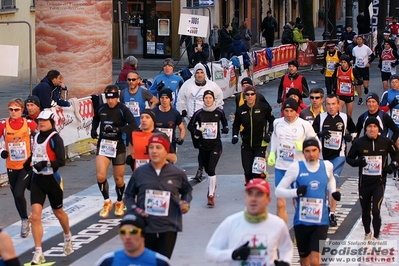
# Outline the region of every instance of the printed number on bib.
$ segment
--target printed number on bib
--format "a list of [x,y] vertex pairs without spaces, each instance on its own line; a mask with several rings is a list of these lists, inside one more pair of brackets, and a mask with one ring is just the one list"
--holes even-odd
[[331,135],[329,139],[324,139],[324,148],[328,148],[330,149],[337,150],[341,147],[342,137],[342,132],[336,131],[329,131]]
[[100,144],[99,155],[105,156],[107,157],[116,158],[116,155],[117,141],[102,139]]
[[126,102],[125,104],[129,109],[133,115],[135,117],[139,117],[140,115],[140,110],[139,103],[137,102]]
[[158,128],[161,132],[165,133],[169,138],[169,140],[172,144],[173,129],[171,128]]
[[159,216],[167,216],[169,212],[170,197],[171,195],[169,191],[152,190],[148,189],[146,190],[145,199],[145,212],[150,215]]
[[295,148],[288,145],[282,145],[279,150],[279,158],[283,160],[283,161],[287,161],[292,162],[294,161],[295,152]]
[[363,167],[362,172],[363,176],[364,175],[378,176],[382,174],[382,156],[366,156],[363,158],[365,158],[367,165],[368,166]]
[[203,128],[204,126],[203,138],[206,139],[216,139],[217,137],[217,122],[203,122],[201,124]]
[[8,143],[8,149],[10,154],[9,159],[10,157],[10,161],[22,161],[27,159],[27,154],[26,143],[24,142],[19,142],[15,143]]
[[300,198],[299,207],[299,212],[300,210],[299,216],[299,220],[302,221],[312,223],[320,223],[322,218],[323,199],[322,199],[302,197]]
[[262,174],[266,172],[266,161],[264,157],[255,157],[253,162],[252,169],[252,173],[255,174]]

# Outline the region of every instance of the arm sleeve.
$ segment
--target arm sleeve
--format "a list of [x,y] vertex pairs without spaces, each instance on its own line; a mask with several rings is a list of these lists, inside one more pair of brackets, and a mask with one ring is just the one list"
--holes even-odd
[[292,163],[286,172],[284,176],[278,185],[275,192],[275,196],[278,198],[296,198],[297,196],[297,190],[296,188],[292,188],[290,187],[293,182],[295,182],[298,176],[299,172],[299,164],[300,163],[296,162]]
[[95,108],[97,109],[95,110],[92,122],[92,130],[97,130],[98,127],[100,123],[99,110],[99,108]]
[[233,248],[229,248],[227,243],[228,239],[227,236],[231,234],[230,227],[230,223],[226,218],[217,228],[213,234],[206,248],[205,252],[205,256],[208,261],[216,262],[216,263],[233,261],[232,258],[232,254],[234,250]]
[[218,108],[223,109],[224,102],[223,99],[223,93],[219,86],[215,83],[216,87],[216,88],[217,89],[213,90],[215,94],[215,103],[216,107],[220,107]]
[[127,125],[120,127],[120,131],[124,133],[130,133],[135,130],[138,129],[138,126],[136,121],[133,115],[130,111],[126,106],[122,105],[125,119]]
[[150,91],[152,95],[157,95],[158,78],[159,77],[156,77],[152,85],[153,86],[151,86],[149,91]]
[[288,228],[285,224],[282,228],[281,232],[279,235],[278,246],[279,260],[289,263],[292,261],[293,255],[293,245],[289,232]]
[[320,128],[320,115],[317,115],[312,125],[314,131],[317,135],[319,133],[321,129]]
[[191,202],[192,198],[192,187],[188,180],[187,176],[182,170],[180,174],[182,177],[181,186],[179,190],[181,200],[183,200],[187,202]]
[[[50,144],[51,149],[55,152],[56,158],[56,160],[55,161],[51,161],[51,166],[54,170],[55,173],[57,171],[59,167],[61,167],[65,165],[65,150],[63,141],[60,135],[58,134],[56,134],[51,137]],[[51,141],[53,141],[53,145],[51,145]]]
[[278,139],[275,131],[274,130],[276,127],[277,122],[275,122],[279,120],[274,120],[273,125],[273,134],[271,135],[271,139],[270,144],[271,144],[270,148],[270,152],[276,152],[277,148],[276,146],[278,141]]
[[186,103],[186,89],[187,91],[189,81],[186,81],[182,86],[180,89],[177,97],[176,108],[181,114],[183,110],[187,110]]
[[197,127],[196,125],[198,118],[199,112],[201,112],[201,109],[194,113],[194,114],[191,118],[188,124],[187,125],[187,130],[191,132],[191,134],[192,132],[193,134]]
[[284,75],[281,79],[278,89],[278,92],[277,101],[280,100],[282,100],[283,92],[283,85]]
[[124,196],[124,202],[128,212],[130,210],[136,207],[136,203],[135,199],[137,194],[136,195],[135,182],[135,172],[133,172],[133,174],[130,179],[126,187],[126,188]]
[[358,150],[359,148],[357,147],[360,140],[362,139],[356,139],[352,144],[351,148],[350,148],[348,153],[346,157],[346,162],[353,167],[356,167],[356,163],[355,162],[358,156]]
[[399,151],[397,147],[395,145],[391,139],[390,144],[388,148],[388,153],[390,154],[391,160],[396,162],[399,163]]
[[[358,118],[358,120],[356,126],[357,137],[359,137],[361,132],[363,128],[363,120],[364,114],[361,114]],[[397,129],[396,125],[395,126]]]
[[398,138],[399,136],[399,129],[395,123],[390,116],[386,113],[384,113],[383,117],[385,125],[393,132],[392,139],[395,143]]
[[329,181],[327,185],[328,189],[330,193],[331,194],[335,192],[336,192],[336,182],[333,173],[333,165],[332,163],[328,161],[324,161],[325,165],[326,173],[329,178]]
[[309,89],[307,81],[305,77],[302,77],[302,92],[303,98],[305,98],[309,97]]
[[389,106],[388,106],[389,104],[387,99],[388,97],[388,93],[386,92],[388,91],[384,92],[382,96],[379,104],[380,108],[382,111],[387,112],[389,111]]
[[347,119],[347,130],[352,134],[356,133],[357,132],[356,127],[351,117],[348,114]]
[[238,136],[241,123],[241,119],[239,115],[238,116],[239,112],[238,109],[236,109],[235,116],[233,124],[232,133],[232,138],[235,134],[236,135]]
[[273,125],[275,118],[272,112],[272,110],[269,104],[268,105],[268,109],[266,115],[266,119],[268,122],[268,128],[267,133],[272,134],[274,129],[273,126]]
[[228,124],[226,116],[223,110],[219,108],[219,110],[221,113],[221,120],[222,126],[223,128],[227,128],[228,126]]

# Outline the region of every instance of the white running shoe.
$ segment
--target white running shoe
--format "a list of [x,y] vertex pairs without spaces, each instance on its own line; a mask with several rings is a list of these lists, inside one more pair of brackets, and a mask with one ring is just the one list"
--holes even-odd
[[31,261],[31,265],[38,265],[42,264],[46,262],[45,258],[42,252],[35,251],[33,257]]
[[64,240],[64,242],[63,251],[65,255],[69,255],[74,252],[73,247],[72,240],[66,241],[68,240]]

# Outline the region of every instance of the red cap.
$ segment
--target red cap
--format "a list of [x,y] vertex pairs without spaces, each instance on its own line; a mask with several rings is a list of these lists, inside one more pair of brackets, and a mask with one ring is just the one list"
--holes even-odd
[[270,187],[269,182],[261,178],[254,178],[249,181],[246,186],[246,191],[248,191],[250,189],[254,188],[258,189],[264,193],[270,195]]

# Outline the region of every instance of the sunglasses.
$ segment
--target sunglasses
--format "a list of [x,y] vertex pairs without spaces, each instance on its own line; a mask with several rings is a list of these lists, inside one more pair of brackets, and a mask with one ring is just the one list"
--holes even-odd
[[21,110],[21,108],[9,108],[7,109],[11,112],[17,112]]
[[136,235],[140,233],[141,233],[142,230],[139,228],[132,228],[128,229],[119,229],[119,234],[123,236],[124,236],[129,233],[131,235]]
[[245,93],[246,96],[253,96],[257,93]]
[[310,99],[321,99],[321,97],[319,96],[310,96]]
[[139,78],[127,78],[128,81],[133,81],[133,82],[137,80]]

